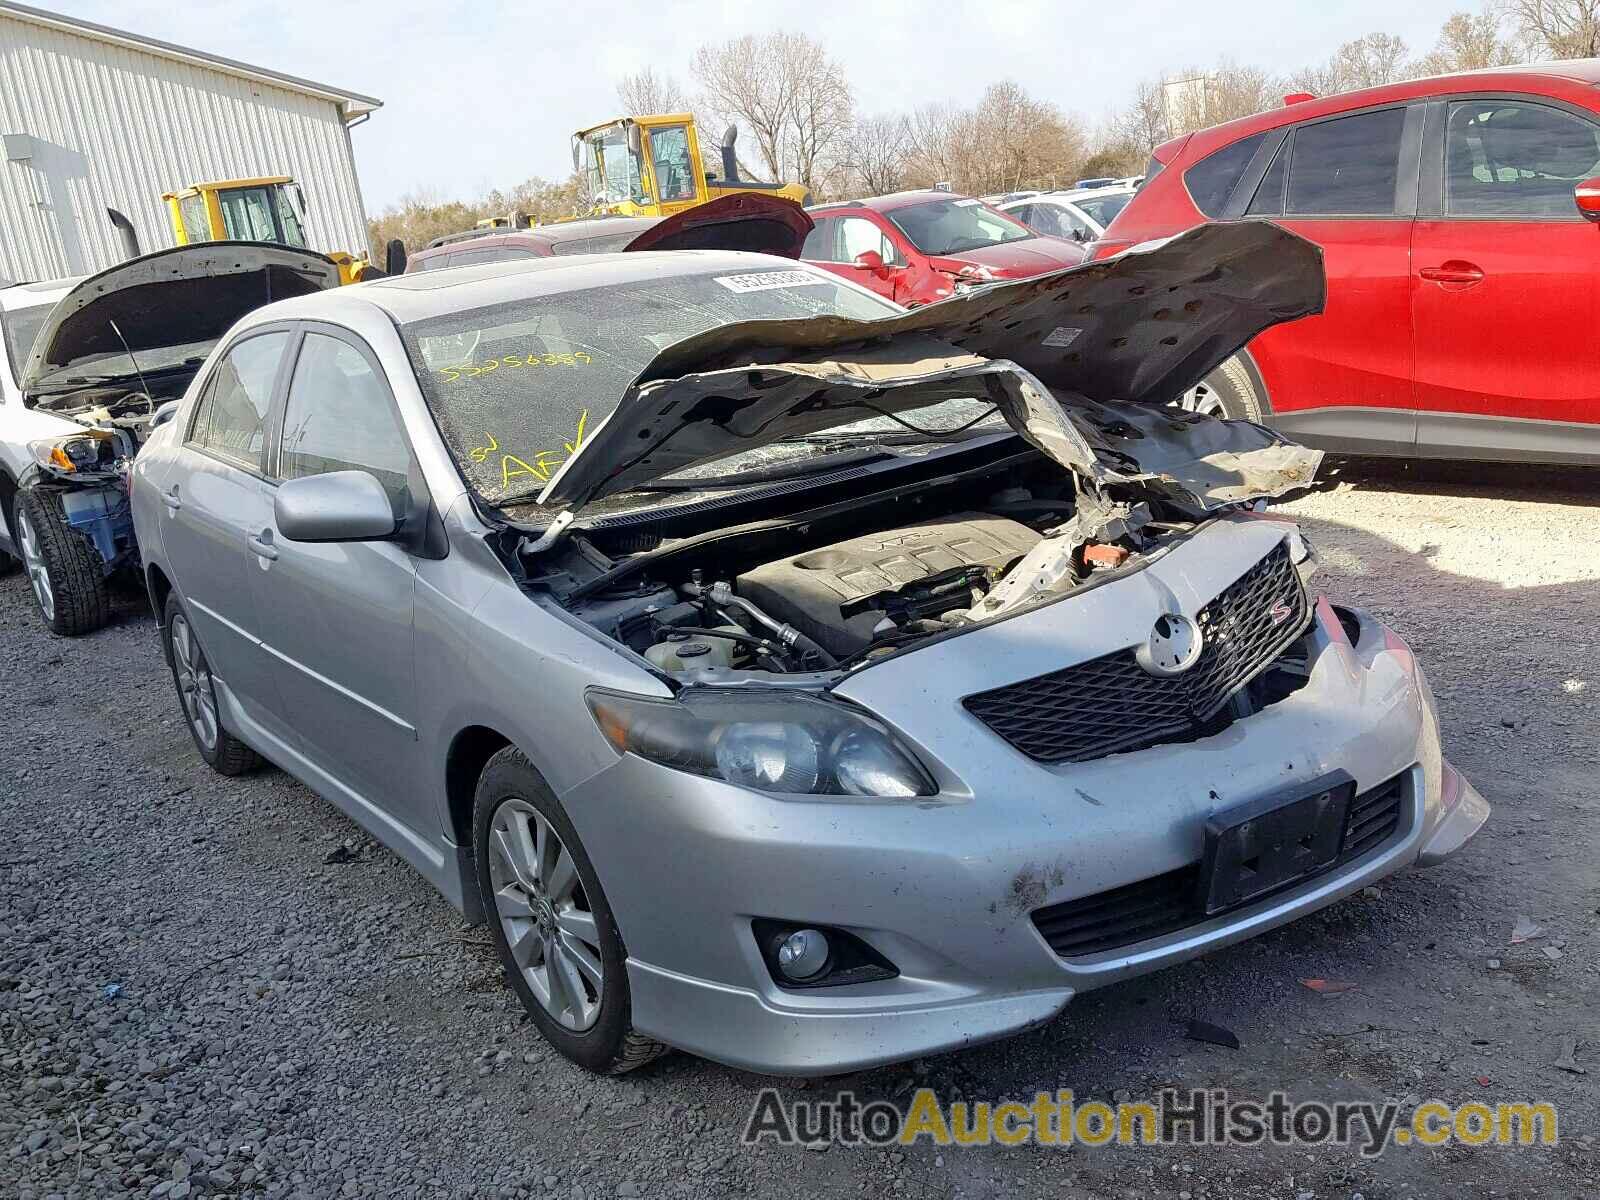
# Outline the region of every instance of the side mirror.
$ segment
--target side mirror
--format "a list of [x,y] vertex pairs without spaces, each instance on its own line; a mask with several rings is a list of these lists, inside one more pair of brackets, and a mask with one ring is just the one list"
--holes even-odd
[[878,251],[868,250],[857,254],[852,262],[855,267],[868,271],[880,279],[887,278],[889,274],[889,269]]
[[177,414],[181,402],[177,400],[172,400],[164,403],[157,408],[151,419],[149,429],[153,431],[170,422]]
[[288,540],[311,543],[354,542],[382,540],[392,537],[398,528],[391,500],[379,481],[367,471],[349,470],[287,480],[279,486],[274,505],[275,521],[282,536]]
[[390,239],[385,248],[385,273],[390,276],[398,276],[405,272],[408,261],[408,256],[404,243],[400,238]]
[[1580,214],[1592,222],[1600,222],[1600,178],[1590,178],[1577,184],[1574,190],[1575,203]]

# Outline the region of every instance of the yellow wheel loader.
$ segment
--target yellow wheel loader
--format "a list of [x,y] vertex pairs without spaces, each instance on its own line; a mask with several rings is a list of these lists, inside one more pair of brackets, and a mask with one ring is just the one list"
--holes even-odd
[[[300,187],[291,177],[266,177],[201,183],[164,195],[177,245],[224,240],[271,242],[299,249],[310,249],[305,232],[305,205]],[[377,276],[365,255],[356,256],[346,251],[322,252],[338,265],[342,285]]]
[[736,127],[730,125],[721,142],[722,175],[705,171],[693,115],[681,113],[616,119],[575,133],[572,140],[573,166],[582,176],[591,207],[582,215],[669,216],[726,195],[749,191],[777,195],[807,206],[813,199],[803,186],[741,179],[735,149]]

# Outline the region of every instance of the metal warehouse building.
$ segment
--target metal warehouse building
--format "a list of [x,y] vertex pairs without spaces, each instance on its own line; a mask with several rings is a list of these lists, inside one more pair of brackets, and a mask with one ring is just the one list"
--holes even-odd
[[107,213],[111,209],[129,218],[143,252],[164,248],[175,242],[162,194],[207,181],[285,175],[300,181],[306,202],[308,239],[315,249],[365,252],[368,231],[348,132],[382,103],[373,98],[103,26],[0,0],[0,129],[4,150],[0,167],[0,280],[34,280],[99,271],[126,258],[125,244]]

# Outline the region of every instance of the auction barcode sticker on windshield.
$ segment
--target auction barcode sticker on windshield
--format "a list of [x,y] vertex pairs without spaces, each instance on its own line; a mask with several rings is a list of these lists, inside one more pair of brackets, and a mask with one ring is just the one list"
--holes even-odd
[[761,272],[713,278],[716,282],[731,291],[740,293],[824,284],[827,280],[809,272],[800,270],[780,270],[782,271]]

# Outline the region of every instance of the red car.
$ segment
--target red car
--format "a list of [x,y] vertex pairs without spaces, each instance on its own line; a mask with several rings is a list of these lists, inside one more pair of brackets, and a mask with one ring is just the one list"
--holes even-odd
[[1303,102],[1175,139],[1155,149],[1145,184],[1090,251],[1102,258],[1207,221],[1269,217],[1323,247],[1328,297],[1323,314],[1270,329],[1183,399],[1190,406],[1270,423],[1306,443],[1346,453],[1535,462],[1600,463],[1600,225],[1600,59],[1436,77]]
[[1042,235],[977,199],[936,191],[913,191],[818,206],[807,210],[816,226],[804,243],[800,257],[908,307],[931,303],[986,281],[1042,274],[1080,264],[1087,252],[1073,241]]

